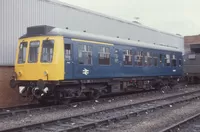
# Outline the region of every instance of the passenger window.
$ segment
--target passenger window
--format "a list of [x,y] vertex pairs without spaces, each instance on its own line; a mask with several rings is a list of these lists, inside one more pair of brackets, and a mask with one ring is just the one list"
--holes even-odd
[[124,50],[123,55],[123,61],[124,65],[132,65],[132,50]]
[[31,63],[36,63],[38,60],[39,49],[40,43],[39,41],[32,41],[31,43],[30,41],[29,52],[29,57],[28,62]]
[[116,49],[114,55],[115,61],[114,59],[115,63],[117,63],[119,62],[119,51],[120,50]]
[[176,58],[174,54],[172,57],[172,66],[175,67],[176,67]]
[[18,64],[20,64],[25,63],[26,59],[26,54],[27,46],[27,42],[21,42],[19,48],[18,60]]
[[138,66],[142,66],[143,65],[142,60],[143,62],[143,52],[141,51],[137,51],[135,55],[135,65]]
[[78,63],[80,64],[87,65],[91,65],[92,63],[92,47],[88,45],[79,45],[78,48]]
[[179,59],[179,67],[183,66],[182,65],[182,61],[183,60]]
[[158,66],[158,59],[157,54],[154,54],[154,66]]
[[70,61],[71,59],[71,45],[69,44],[65,44],[65,59],[66,61]]
[[49,63],[52,62],[53,58],[54,48],[54,40],[44,40],[42,45],[42,49],[41,62],[45,63]]
[[145,52],[145,63],[144,61],[146,67],[147,66],[151,66],[152,65],[151,61],[152,61],[151,53],[149,52]]
[[110,65],[110,49],[107,47],[100,47],[99,50],[99,64],[102,65]]
[[165,61],[165,66],[170,66],[170,55],[168,54],[166,54]]

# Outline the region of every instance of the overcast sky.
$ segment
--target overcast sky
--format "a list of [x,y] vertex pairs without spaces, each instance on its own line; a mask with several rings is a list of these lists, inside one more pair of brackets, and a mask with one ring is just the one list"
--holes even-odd
[[177,33],[183,35],[193,35],[200,34],[200,0],[59,0],[69,4],[78,6],[98,12],[131,21],[135,21],[135,17],[139,17],[141,19],[137,20],[144,25],[164,31],[169,32],[175,34]]

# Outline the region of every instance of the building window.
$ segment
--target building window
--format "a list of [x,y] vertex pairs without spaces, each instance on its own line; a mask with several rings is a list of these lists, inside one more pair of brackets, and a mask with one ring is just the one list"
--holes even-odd
[[36,63],[38,60],[39,49],[40,43],[39,41],[32,41],[31,43],[30,41],[29,52],[29,57],[28,62],[31,63]]
[[114,59],[115,63],[117,63],[119,62],[119,51],[120,50],[116,49],[114,55],[115,61]]
[[51,63],[53,59],[54,47],[54,40],[44,40],[42,45],[42,49],[41,62],[46,63]]
[[143,64],[143,52],[141,51],[136,51],[135,58],[135,65],[138,66],[142,66]]
[[92,47],[88,45],[79,45],[78,50],[78,63],[80,64],[87,65],[91,65],[92,63]]
[[28,42],[21,42],[19,48],[18,60],[18,64],[20,64],[25,63],[26,59],[27,43]]
[[172,66],[175,67],[176,67],[176,59],[175,55],[172,55]]
[[100,47],[99,50],[99,64],[102,65],[110,65],[110,49],[107,47]]
[[166,54],[165,59],[165,66],[170,66],[170,55],[168,54]]
[[144,61],[145,66],[151,66],[152,64],[152,57],[150,52],[144,52],[144,56],[145,62]]
[[158,59],[157,54],[154,54],[154,66],[158,66]]
[[124,65],[132,65],[132,50],[124,50],[123,53],[123,61]]
[[70,61],[71,59],[71,45],[69,44],[65,44],[65,59],[66,61]]

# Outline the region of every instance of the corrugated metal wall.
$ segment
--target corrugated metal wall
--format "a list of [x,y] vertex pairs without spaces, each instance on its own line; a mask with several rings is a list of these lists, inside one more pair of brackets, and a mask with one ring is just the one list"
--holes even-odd
[[69,29],[80,31],[86,30],[87,32],[109,36],[115,37],[119,36],[121,38],[138,40],[150,43],[160,43],[167,44],[171,46],[176,46],[183,50],[183,38],[182,38],[167,34],[158,32],[151,29],[146,28],[142,28],[133,24],[128,23],[117,20],[99,15],[95,15],[94,13],[88,13],[87,10],[76,9],[72,7],[65,5],[65,6],[60,3],[51,2],[55,0],[0,0],[0,61],[0,65],[13,65],[14,63],[15,53],[17,42],[18,37],[26,33],[26,27],[34,25],[40,25],[44,24],[58,27],[63,28],[69,27]]

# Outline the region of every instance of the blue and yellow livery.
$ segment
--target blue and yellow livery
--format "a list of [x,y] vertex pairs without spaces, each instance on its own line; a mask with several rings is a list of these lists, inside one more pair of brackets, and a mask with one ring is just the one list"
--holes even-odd
[[170,85],[174,84],[176,79],[182,76],[182,53],[175,47],[171,47],[163,45],[142,42],[117,38],[96,35],[84,32],[83,33],[61,29],[49,26],[34,26],[27,28],[27,34],[20,37],[17,49],[15,65],[15,72],[10,83],[11,87],[19,87],[20,93],[32,96],[41,101],[68,99],[72,97],[77,97],[83,94],[89,97],[97,98],[102,94],[114,92],[114,90],[125,91],[131,87],[134,88],[156,88],[161,87],[160,84],[166,84]]

